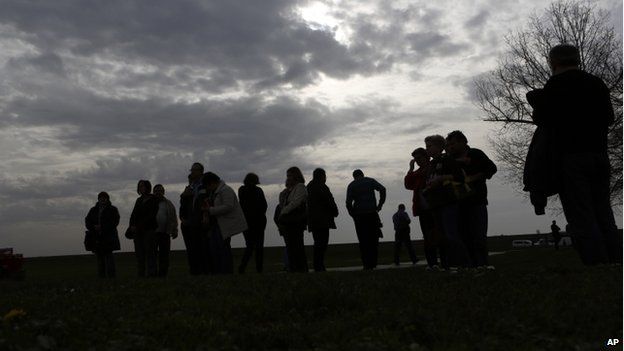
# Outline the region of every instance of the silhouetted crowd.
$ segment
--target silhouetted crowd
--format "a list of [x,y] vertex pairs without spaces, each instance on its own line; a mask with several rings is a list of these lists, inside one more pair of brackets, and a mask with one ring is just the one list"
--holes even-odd
[[[533,118],[537,126],[526,161],[524,181],[537,215],[543,214],[547,197],[559,193],[576,249],[586,265],[622,262],[622,246],[609,200],[609,161],[607,153],[607,131],[614,118],[608,89],[601,80],[579,69],[579,51],[574,47],[566,44],[553,47],[548,60],[554,74],[544,88],[528,92],[527,99],[533,108]],[[180,196],[179,212],[166,196],[161,183],[154,186],[147,180],[140,180],[137,185],[138,196],[124,237],[133,240],[139,276],[166,276],[169,268],[170,241],[178,236],[178,217],[191,275],[232,274],[234,269],[231,247],[231,237],[243,232],[246,246],[238,271],[243,274],[254,253],[256,272],[263,272],[263,251],[268,205],[257,174],[248,173],[237,193],[214,172],[205,172],[202,163],[193,163],[188,176],[188,184]],[[432,135],[424,138],[424,147],[414,149],[404,181],[405,188],[413,191],[412,213],[419,221],[424,240],[424,252],[428,269],[455,272],[459,269],[493,269],[488,260],[487,238],[488,220],[487,182],[498,169],[483,151],[469,146],[466,136],[460,131],[453,131],[446,136]],[[314,170],[312,179],[307,185],[300,169],[292,166],[286,172],[285,189],[281,192],[272,218],[285,242],[284,264],[288,272],[308,272],[308,262],[304,248],[304,231],[311,232],[314,240],[313,267],[316,272],[326,271],[324,260],[328,246],[330,229],[336,229],[335,219],[340,213],[326,182],[326,172],[320,168]],[[386,200],[386,188],[357,168],[346,192],[346,209],[354,222],[363,268],[368,271],[377,267],[382,224],[379,214]],[[85,249],[96,253],[100,277],[115,276],[114,251],[120,249],[117,228],[120,216],[106,192],[100,192],[97,203],[86,216]],[[405,244],[413,264],[418,261],[410,239],[410,218],[402,204],[392,218],[395,232],[394,264],[399,265],[399,249]]]
[[[149,180],[140,180],[137,185],[138,197],[133,208],[125,237],[133,240],[138,276],[167,276],[171,241],[177,237],[179,226],[185,245],[191,275],[234,273],[234,264],[231,249],[231,237],[243,232],[246,247],[237,272],[244,273],[254,253],[256,272],[263,272],[263,251],[268,205],[257,174],[248,173],[237,193],[214,172],[205,172],[202,163],[193,163],[188,176],[188,184],[180,196],[179,212],[166,196],[163,184],[152,186]],[[413,152],[409,170],[405,178],[405,187],[414,192],[413,215],[419,217],[425,241],[425,254],[429,269],[455,270],[460,267],[486,268],[487,264],[487,191],[485,183],[496,171],[496,166],[482,151],[468,147],[464,133],[453,131],[446,139],[438,135],[425,138],[426,149],[418,148]],[[320,168],[314,169],[312,179],[306,186],[303,174],[297,166],[286,170],[285,188],[281,192],[272,218],[285,244],[285,269],[290,272],[307,272],[309,268],[304,246],[304,231],[311,232],[314,240],[313,253],[313,269],[318,272],[326,271],[325,256],[328,246],[330,229],[336,229],[335,218],[340,214],[333,195],[326,183],[326,172]],[[380,212],[386,200],[386,190],[384,186],[358,169],[353,172],[353,180],[346,189],[346,209],[354,222],[363,268],[369,270],[377,267],[379,238],[383,237]],[[98,239],[90,249],[96,253],[100,276],[115,276],[115,268],[112,252],[120,248],[116,226],[120,223],[118,210],[112,205],[108,194],[103,192],[98,195],[98,201],[86,217],[87,235]],[[414,264],[418,261],[410,237],[410,219],[403,204],[392,217],[395,231],[395,264],[399,266],[399,246],[405,245]]]

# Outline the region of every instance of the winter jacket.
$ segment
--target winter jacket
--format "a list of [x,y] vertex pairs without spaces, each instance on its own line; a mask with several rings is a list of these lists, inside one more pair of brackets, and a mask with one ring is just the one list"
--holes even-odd
[[159,207],[161,202],[165,202],[167,210],[166,212],[167,222],[165,230],[165,233],[169,235],[173,238],[176,238],[178,235],[178,224],[177,215],[175,207],[171,201],[168,198],[164,198],[158,201]]
[[265,196],[261,188],[257,186],[251,186],[243,185],[238,190],[238,198],[243,212],[249,228],[253,228],[257,230],[265,230],[267,222],[266,213],[268,207]]
[[[120,250],[120,245],[117,228],[120,220],[120,216],[117,208],[113,206],[109,203],[103,207],[100,214],[100,208],[102,205],[98,202],[95,206],[90,209],[85,219],[85,225],[88,231],[95,234],[95,252],[99,251],[106,252]],[[96,225],[100,225],[100,229],[98,232],[95,228]]]
[[156,220],[156,215],[158,211],[158,203],[152,194],[139,196],[136,201],[131,214],[129,223],[130,227],[135,226],[139,232],[156,230],[158,226]]
[[338,216],[338,209],[331,192],[326,184],[318,181],[312,180],[306,187],[307,192],[308,230],[312,232],[313,231],[323,229],[336,229],[334,218]]
[[467,182],[471,190],[472,194],[461,202],[468,205],[475,205],[488,204],[487,197],[487,190],[486,179],[491,179],[493,175],[497,172],[497,167],[487,156],[483,151],[475,148],[469,148],[466,155],[467,162],[460,162],[460,166],[463,170],[467,178],[481,172],[485,178]]
[[246,220],[234,190],[222,181],[221,180],[215,191],[209,195],[212,205],[209,209],[209,215],[216,217],[222,237],[227,239],[234,235],[241,233],[248,228]]
[[404,178],[404,185],[406,189],[413,191],[412,206],[412,211],[414,216],[419,216],[425,209],[423,205],[424,204],[424,200],[421,192],[425,189],[429,171],[429,165],[425,168],[420,168],[415,171],[408,172]]

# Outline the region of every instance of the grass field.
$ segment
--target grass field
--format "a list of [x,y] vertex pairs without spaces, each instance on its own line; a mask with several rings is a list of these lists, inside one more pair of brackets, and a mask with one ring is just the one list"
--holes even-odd
[[[63,349],[78,350],[145,350],[279,349],[408,350],[622,350],[621,346],[606,347],[609,338],[622,338],[622,266],[582,267],[572,249],[532,248],[513,251],[490,257],[497,270],[483,273],[464,272],[456,274],[426,272],[423,267],[372,271],[330,272],[319,274],[281,274],[281,248],[272,248],[266,254],[267,273],[226,276],[191,277],[187,274],[184,252],[173,253],[171,275],[165,279],[136,279],[132,254],[117,255],[119,277],[111,281],[95,278],[95,258],[91,256],[72,256],[28,259],[26,281],[0,283],[0,336],[0,350]],[[359,265],[357,247],[352,244],[329,247],[327,267]],[[391,263],[391,245],[382,246],[380,263]],[[511,249],[494,239],[491,250]],[[239,262],[241,251],[235,250],[235,262]]]

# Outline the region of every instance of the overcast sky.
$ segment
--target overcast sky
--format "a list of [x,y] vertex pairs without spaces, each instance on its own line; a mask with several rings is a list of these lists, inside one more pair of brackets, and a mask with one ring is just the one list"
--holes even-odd
[[[525,1],[306,1],[284,0],[240,1],[204,1],[64,0],[46,1],[0,0],[0,246],[11,246],[28,256],[83,253],[84,217],[101,190],[108,191],[121,214],[120,234],[125,230],[136,193],[136,180],[145,179],[166,185],[167,195],[177,206],[191,164],[198,160],[236,189],[248,171],[258,173],[272,213],[288,167],[299,165],[308,181],[314,168],[323,167],[342,213],[329,242],[355,242],[354,226],[344,207],[345,190],[356,167],[388,187],[388,198],[383,214],[385,241],[393,238],[390,218],[398,203],[410,204],[412,194],[401,186],[413,148],[423,145],[424,136],[463,129],[471,146],[483,149],[494,158],[487,139],[501,126],[480,121],[482,115],[472,100],[472,80],[496,66],[496,57],[505,51],[504,35],[523,26],[532,12],[541,12],[549,3],[543,0]],[[504,183],[503,168],[490,182],[490,235],[547,232],[552,216],[534,217],[533,210],[518,191]],[[621,35],[622,1],[605,0],[593,2],[612,13],[613,24]],[[266,233],[266,245],[283,244],[271,221]],[[122,237],[122,250],[131,251],[131,242]],[[422,237],[416,221],[412,231],[417,239]],[[184,248],[181,238],[174,241],[173,249]],[[234,246],[243,245],[241,234],[232,241]]]

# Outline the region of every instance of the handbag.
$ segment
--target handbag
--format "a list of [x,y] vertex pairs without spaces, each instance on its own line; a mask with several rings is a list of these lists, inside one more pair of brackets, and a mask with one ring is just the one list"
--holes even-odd
[[307,224],[307,206],[304,201],[300,206],[286,214],[280,214],[278,218],[278,224],[283,226],[290,227],[305,227]]
[[95,232],[87,230],[86,232],[85,230],[84,246],[86,251],[90,251],[92,252],[96,251],[97,243],[97,237]]
[[124,236],[128,239],[133,240],[135,237],[135,232],[131,230],[131,227],[128,227],[125,232]]

